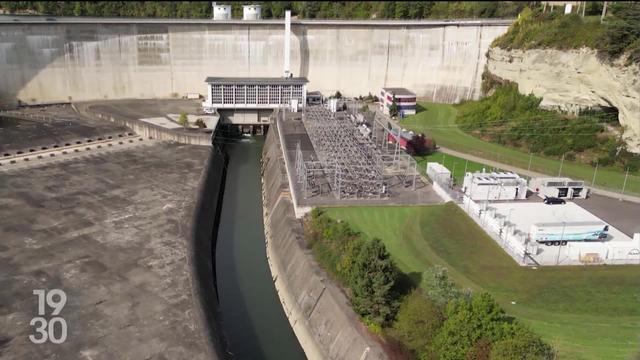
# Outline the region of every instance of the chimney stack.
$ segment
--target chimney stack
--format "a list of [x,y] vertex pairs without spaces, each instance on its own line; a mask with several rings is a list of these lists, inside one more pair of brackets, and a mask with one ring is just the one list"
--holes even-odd
[[285,24],[284,47],[284,77],[287,78],[291,76],[290,71],[290,43],[291,21],[291,11],[286,9],[285,14]]

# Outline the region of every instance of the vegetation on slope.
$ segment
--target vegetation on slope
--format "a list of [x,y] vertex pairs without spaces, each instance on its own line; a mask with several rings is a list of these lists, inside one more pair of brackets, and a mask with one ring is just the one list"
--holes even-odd
[[611,114],[593,113],[587,116],[571,116],[538,108],[542,98],[538,98],[533,95],[521,95],[516,84],[507,84],[496,87],[493,94],[478,101],[469,101],[459,105],[456,121],[461,129],[481,138],[496,143],[523,149],[533,153],[559,157],[564,155],[568,160],[580,160],[584,162],[598,162],[603,165],[618,165],[625,170],[629,166],[634,172],[640,166],[640,158],[629,153],[621,137],[620,128],[617,135],[605,132],[606,123],[617,124],[617,117]]
[[[581,179],[590,184],[595,179],[595,185],[618,192],[625,188],[625,193],[640,194],[640,178],[632,170],[627,178],[624,170],[617,166],[598,163],[597,172],[594,164],[586,164],[568,160],[562,161],[559,157],[554,157],[530,154],[523,150],[486,141],[461,130],[456,124],[458,109],[455,105],[423,102],[418,103],[418,113],[402,120],[400,125],[415,132],[422,132],[435,139],[440,146],[497,162],[554,176],[560,174],[577,179]],[[461,177],[462,171],[467,164],[465,160],[440,153],[436,153],[426,157],[416,158],[423,174],[427,161],[444,162],[445,166],[451,170],[455,169],[456,178]],[[470,171],[481,169],[482,165],[469,161],[468,166]],[[612,157],[616,156],[617,150],[613,149]],[[634,155],[636,162],[639,155]],[[489,171],[492,166],[485,166]]]
[[640,63],[640,3],[634,2],[616,2],[609,5],[608,15],[602,25],[598,16],[582,17],[576,14],[565,15],[560,11],[542,13],[541,9],[532,10],[528,8],[524,9],[517,20],[505,34],[495,39],[492,45],[505,49],[528,49],[537,48],[574,49],[585,47],[596,49],[603,58],[613,59],[625,54],[629,54],[628,62]]
[[[420,275],[422,279],[417,282],[410,274],[401,274],[383,242],[376,238],[365,238],[351,229],[347,222],[336,221],[319,209],[315,209],[305,220],[305,231],[306,237],[318,260],[326,270],[346,288],[354,309],[370,327],[374,328],[391,342],[397,341],[411,358],[428,359],[486,359],[490,357],[500,359],[548,359],[554,356],[552,348],[526,326],[509,316],[505,312],[487,292],[475,294],[459,290],[448,277],[445,271],[438,267],[431,268]],[[419,284],[423,285],[418,289],[412,289]]]
[[[281,1],[259,1],[254,3],[262,5],[262,18],[284,18],[284,10],[289,9],[300,18],[347,19],[369,19],[373,18],[392,19],[455,18],[513,18],[523,9],[526,3],[511,1],[493,1],[483,2],[461,1],[447,2],[425,1],[412,2],[406,1],[363,1],[359,2],[343,1],[295,1],[291,2]],[[174,1],[166,2],[138,2],[100,1],[96,2],[62,1],[55,2],[39,1],[31,2],[23,1],[7,2],[0,2],[0,8],[12,13],[25,13],[59,16],[142,17],[201,18],[211,17],[211,3],[203,1],[181,2]],[[243,2],[230,1],[233,16],[241,19]]]
[[[411,275],[420,285],[420,293],[428,293],[429,300],[433,294],[433,266],[443,266],[452,280],[462,287],[473,289],[475,294],[489,292],[508,313],[530,326],[557,350],[560,359],[627,359],[638,349],[637,336],[640,331],[640,312],[638,291],[640,284],[637,266],[569,266],[533,268],[519,266],[460,209],[451,203],[443,205],[402,207],[345,207],[324,209],[325,213],[337,221],[346,222],[365,239],[380,238],[401,271]],[[439,314],[432,314],[432,310],[423,305],[420,311],[437,320]],[[495,358],[508,359],[519,359],[518,355]],[[396,321],[401,318],[402,307]],[[532,347],[537,342],[528,342]],[[431,329],[423,329],[426,334]]]

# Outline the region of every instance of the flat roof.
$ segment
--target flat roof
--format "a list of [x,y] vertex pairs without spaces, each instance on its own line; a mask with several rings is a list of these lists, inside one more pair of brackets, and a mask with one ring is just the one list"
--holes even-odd
[[392,93],[393,95],[400,96],[416,96],[416,94],[412,92],[405,88],[397,87],[383,87],[382,89],[386,92]]
[[[511,202],[509,203],[492,203],[488,205],[496,210],[496,214],[499,214],[514,224],[517,229],[526,234],[530,232],[532,225],[537,224],[560,224],[556,226],[562,226],[562,221],[568,224],[585,223],[598,223],[607,224],[607,222],[591,213],[587,210],[572,202],[568,202],[562,205],[548,205],[543,203],[519,202]],[[609,237],[607,243],[614,241],[631,241],[631,238],[617,229],[609,225]]]
[[304,84],[308,83],[308,79],[304,77],[294,77],[290,78],[278,77],[207,77],[205,80],[206,83],[213,83],[225,85],[265,85],[276,84],[281,85]]

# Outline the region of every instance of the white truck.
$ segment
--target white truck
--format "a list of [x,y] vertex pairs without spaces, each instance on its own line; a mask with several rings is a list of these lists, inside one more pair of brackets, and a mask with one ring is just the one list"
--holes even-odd
[[608,235],[609,225],[600,221],[566,222],[542,223],[536,223],[531,225],[530,236],[531,240],[548,246],[553,245],[565,245],[569,242],[588,241],[602,241],[606,239]]

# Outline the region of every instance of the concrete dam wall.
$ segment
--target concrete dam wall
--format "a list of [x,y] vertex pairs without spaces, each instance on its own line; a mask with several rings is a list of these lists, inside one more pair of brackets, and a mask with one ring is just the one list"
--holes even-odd
[[[0,19],[0,105],[7,106],[21,101],[26,103],[182,96],[188,92],[205,93],[205,76],[280,76],[283,72],[283,23],[277,20],[212,22],[208,21],[155,21],[103,19],[79,21],[61,19],[21,20],[17,23],[10,19]],[[482,72],[486,61],[485,53],[493,39],[505,32],[511,20],[479,20],[475,21],[293,21],[292,26],[291,53],[291,69],[295,76],[306,76],[310,81],[309,88],[329,93],[339,90],[348,95],[376,94],[381,86],[404,86],[417,92],[419,96],[435,101],[450,102],[479,98]]]

